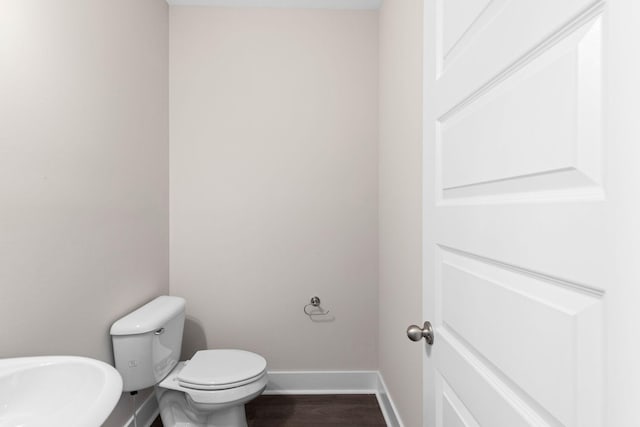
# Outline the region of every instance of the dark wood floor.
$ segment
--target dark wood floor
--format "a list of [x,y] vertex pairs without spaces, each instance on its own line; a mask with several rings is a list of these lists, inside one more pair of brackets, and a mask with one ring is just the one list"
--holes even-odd
[[[385,427],[386,425],[375,395],[263,395],[250,402],[246,406],[246,414],[249,427]],[[162,423],[158,417],[151,427],[162,427]]]

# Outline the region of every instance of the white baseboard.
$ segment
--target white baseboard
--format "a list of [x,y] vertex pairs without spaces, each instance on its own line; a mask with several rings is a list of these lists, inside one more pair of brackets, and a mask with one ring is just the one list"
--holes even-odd
[[[404,427],[382,377],[378,371],[269,371],[269,384],[263,394],[274,395],[301,394],[375,394],[388,427]],[[149,427],[159,413],[158,406],[155,393],[151,393],[139,407],[136,413],[138,427]],[[134,420],[133,415],[123,427],[134,427]]]
[[380,407],[388,427],[405,427],[394,404],[390,396],[382,375],[378,372],[378,389],[377,396]]
[[149,395],[136,410],[136,420],[134,420],[134,416],[131,417],[123,427],[135,427],[137,420],[137,427],[150,427],[150,426],[159,414],[159,409],[156,397],[155,392],[151,392]]
[[378,371],[270,371],[268,384],[264,394],[276,395],[293,394],[375,394],[388,427],[404,427],[382,377]]
[[264,394],[375,394],[377,391],[377,371],[269,371],[269,382]]

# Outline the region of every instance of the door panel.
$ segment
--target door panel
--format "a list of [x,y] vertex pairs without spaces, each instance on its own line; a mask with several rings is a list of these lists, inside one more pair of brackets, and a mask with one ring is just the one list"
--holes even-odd
[[[513,68],[527,62],[548,49],[548,45],[555,43],[557,39],[562,39],[602,12],[603,2],[593,2],[593,0],[539,0],[532,2],[505,0],[493,0],[472,23],[453,49],[444,56],[444,42],[447,22],[456,21],[452,18],[445,19],[444,5],[449,0],[436,0],[435,45],[430,53],[436,55],[436,73],[438,84],[432,96],[438,99],[436,114],[440,116],[513,72]],[[447,7],[449,16],[457,12],[452,7]]]
[[479,425],[463,404],[451,389],[445,382],[442,394],[443,420],[444,425],[452,427],[478,427]]
[[435,384],[438,398],[435,413],[438,425],[450,426],[445,423],[444,412],[444,400],[451,400],[448,396],[455,396],[459,402],[459,408],[467,409],[472,419],[476,421],[480,426],[501,427],[536,426],[557,425],[550,420],[546,420],[542,410],[535,410],[535,405],[524,395],[512,387],[485,364],[481,362],[458,341],[445,330],[440,330],[439,334],[438,353],[436,357],[440,370]]
[[478,196],[509,194],[515,192],[553,191],[560,189],[589,187],[593,190],[600,190],[601,138],[600,124],[601,120],[600,97],[601,90],[600,49],[601,31],[600,18],[588,22],[528,63],[523,64],[500,82],[486,89],[471,102],[464,103],[440,118],[437,123],[437,142],[441,152],[440,169],[442,184],[442,198],[446,200]]
[[607,88],[610,20],[607,1],[582,0],[521,2],[505,0],[463,2],[427,1],[425,28],[425,139],[424,156],[425,186],[424,226],[425,320],[433,319],[436,341],[425,353],[425,426],[478,426],[495,427],[534,426],[599,427],[610,425],[604,397],[608,344],[607,318],[613,271],[621,271],[612,236],[627,229],[610,218],[619,207],[609,196],[611,185],[633,188],[634,184],[621,180],[612,183],[606,164],[611,161],[611,141],[607,139]]
[[484,10],[491,2],[491,0],[448,0],[442,3],[442,46],[444,59],[456,45],[474,25],[474,22],[482,15]]
[[495,374],[497,381],[505,382],[502,387],[516,389],[528,400],[533,400],[562,425],[578,425],[575,418],[578,408],[582,407],[585,418],[599,416],[597,407],[591,404],[600,400],[602,371],[602,341],[601,337],[602,309],[600,295],[554,282],[526,271],[517,270],[464,254],[439,249],[440,271],[436,283],[440,284],[440,312],[436,319],[442,330],[447,332],[443,339],[455,341],[457,345],[466,349],[476,365],[483,365]]

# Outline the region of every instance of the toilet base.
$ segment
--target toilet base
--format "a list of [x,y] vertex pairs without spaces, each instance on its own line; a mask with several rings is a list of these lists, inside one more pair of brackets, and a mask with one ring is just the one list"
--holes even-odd
[[209,418],[207,426],[223,427],[221,426],[230,427],[247,427],[244,403],[240,405],[236,405],[228,408],[215,411]]
[[186,362],[179,362],[172,372],[155,387],[155,392],[159,407],[162,420],[165,427],[247,427],[244,404],[258,397],[264,390],[268,382],[268,376],[265,372],[253,382],[229,389],[215,390],[198,390],[182,387],[178,380],[178,376]]
[[163,389],[156,387],[156,395],[160,409],[160,414],[164,427],[247,427],[244,402],[222,406],[213,411],[201,411],[194,407],[187,396],[182,392]]

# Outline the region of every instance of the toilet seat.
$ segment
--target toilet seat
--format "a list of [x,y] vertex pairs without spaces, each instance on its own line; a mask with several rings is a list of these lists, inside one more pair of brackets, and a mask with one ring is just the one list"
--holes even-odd
[[223,349],[219,350],[200,350],[187,362],[177,376],[178,384],[184,387],[197,390],[223,390],[238,387],[255,381],[265,374],[266,368],[266,361],[262,356],[248,351],[231,349]]
[[262,373],[253,377],[240,381],[223,385],[211,385],[193,384],[178,380],[178,384],[182,387],[195,390],[208,391],[217,391],[225,390],[242,386],[256,381],[267,374],[264,370]]
[[243,385],[222,389],[214,390],[200,389],[181,385],[178,379],[183,369],[186,368],[186,362],[179,362],[170,374],[157,385],[157,388],[173,390],[185,393],[187,398],[198,404],[202,404],[225,405],[235,401],[242,401],[249,396],[255,396],[263,391],[268,382],[268,375],[266,370],[260,375],[252,380],[247,382]]

